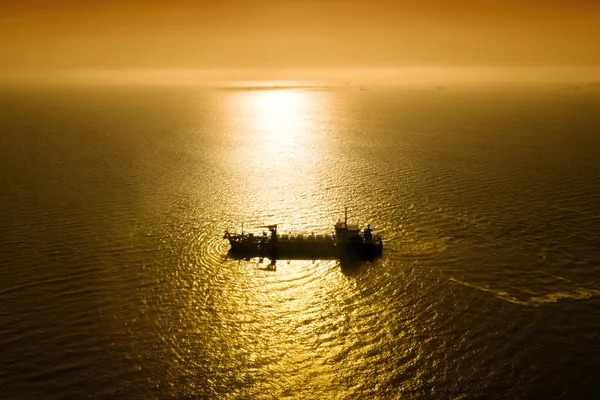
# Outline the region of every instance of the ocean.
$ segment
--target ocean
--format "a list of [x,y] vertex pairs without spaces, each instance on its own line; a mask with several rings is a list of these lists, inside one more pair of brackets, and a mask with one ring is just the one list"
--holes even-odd
[[[0,397],[8,399],[114,398],[127,399],[164,398],[532,399],[589,398],[600,393],[600,92],[592,86],[569,92],[553,86],[436,87],[336,88],[239,88],[211,89],[163,87],[87,87],[1,88],[0,94]],[[384,256],[373,261],[348,263],[335,260],[277,260],[273,270],[268,260],[230,258],[223,230],[262,232],[261,225],[277,223],[280,232],[329,234],[348,206],[350,220],[384,235]]]

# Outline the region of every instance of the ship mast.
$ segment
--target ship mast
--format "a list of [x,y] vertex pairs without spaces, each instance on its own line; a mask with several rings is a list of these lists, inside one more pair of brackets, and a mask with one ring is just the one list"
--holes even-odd
[[347,225],[347,215],[348,207],[345,207],[345,215],[344,224]]

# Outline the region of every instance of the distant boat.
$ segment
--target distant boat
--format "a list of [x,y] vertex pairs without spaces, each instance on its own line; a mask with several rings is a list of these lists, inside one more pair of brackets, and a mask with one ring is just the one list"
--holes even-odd
[[578,86],[567,86],[560,88],[563,90],[572,90],[570,91],[576,90],[580,90],[580,87]]
[[360,90],[363,91],[368,91],[371,89],[365,88],[361,86]]

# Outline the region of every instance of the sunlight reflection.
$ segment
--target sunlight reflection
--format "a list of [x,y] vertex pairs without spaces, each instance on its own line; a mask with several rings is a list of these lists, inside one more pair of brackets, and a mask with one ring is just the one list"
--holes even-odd
[[269,158],[269,162],[280,167],[289,167],[292,162],[306,156],[310,146],[309,141],[315,130],[313,114],[316,110],[311,97],[312,93],[298,90],[278,89],[280,90],[262,90],[245,93],[244,106],[246,119],[250,124],[253,140],[258,145],[254,148],[260,151],[261,155]]
[[285,221],[270,221],[278,223],[289,222],[291,229],[307,228],[305,219],[306,215],[313,215],[309,222],[328,227],[330,220],[319,221],[313,216],[323,209],[323,179],[332,171],[324,171],[326,160],[332,150],[328,133],[331,128],[326,118],[329,93],[306,89],[290,88],[270,88],[265,89],[242,90],[231,94],[228,100],[232,136],[229,156],[233,176],[245,189],[244,199],[246,210],[253,209],[251,214],[264,220],[260,223],[266,223],[264,215],[285,216]]
[[303,97],[301,92],[288,90],[265,90],[254,94],[250,103],[252,112],[256,117],[259,124],[263,129],[269,132],[274,132],[286,130],[293,130],[298,120],[295,116],[300,115],[306,105],[306,96]]

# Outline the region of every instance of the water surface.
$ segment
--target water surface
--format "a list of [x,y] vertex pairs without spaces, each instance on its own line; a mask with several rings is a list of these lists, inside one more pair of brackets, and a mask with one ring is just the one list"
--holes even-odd
[[[247,90],[54,88],[0,91],[0,339],[2,343],[0,385],[7,398],[288,398],[579,398],[595,393],[600,369],[600,181],[597,158],[600,151],[600,91],[568,92],[543,88],[454,89],[414,88],[302,90]],[[348,205],[351,219],[384,234],[384,257],[371,263],[343,263],[333,260],[278,260],[276,271],[268,270],[268,261],[227,259],[223,230],[279,223],[279,231],[329,233]]]

